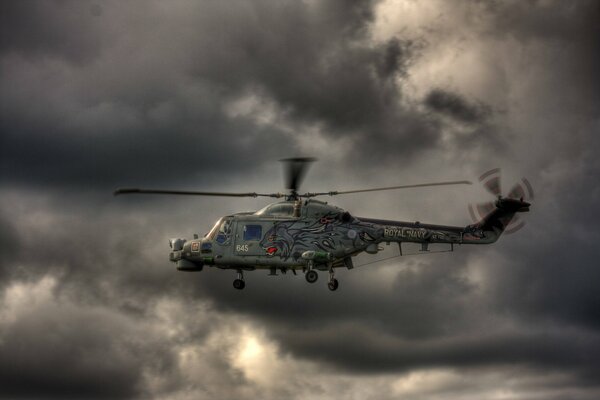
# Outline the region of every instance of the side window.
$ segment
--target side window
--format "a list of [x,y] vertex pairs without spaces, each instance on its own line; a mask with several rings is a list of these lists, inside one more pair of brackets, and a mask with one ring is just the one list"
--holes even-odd
[[244,227],[243,234],[243,238],[245,241],[254,240],[261,240],[262,236],[262,226],[260,225],[245,225]]

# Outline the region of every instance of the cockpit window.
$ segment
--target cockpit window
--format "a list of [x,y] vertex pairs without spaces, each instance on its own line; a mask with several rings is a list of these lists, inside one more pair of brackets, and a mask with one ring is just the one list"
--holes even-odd
[[211,230],[205,235],[206,238],[213,239],[218,229],[221,225],[222,219],[219,219],[215,224]]
[[215,241],[218,243],[223,245],[228,244],[230,238],[232,233],[232,226],[231,228],[232,223],[231,219],[228,218],[223,220],[219,227]]
[[294,213],[294,205],[289,203],[278,203],[274,204],[271,204],[256,212],[256,215],[266,216],[281,217],[292,217]]
[[219,233],[222,234],[229,234],[231,230],[231,220],[228,219],[223,221],[219,228]]

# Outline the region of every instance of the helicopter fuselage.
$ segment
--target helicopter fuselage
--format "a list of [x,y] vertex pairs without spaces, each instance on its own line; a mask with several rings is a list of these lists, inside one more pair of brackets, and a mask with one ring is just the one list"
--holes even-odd
[[353,268],[352,257],[362,252],[377,253],[381,248],[378,244],[394,242],[401,244],[405,242],[421,243],[422,249],[426,251],[430,243],[462,244],[486,244],[495,242],[514,213],[518,211],[525,211],[529,204],[507,199],[497,206],[496,215],[491,215],[479,223],[463,227],[423,224],[415,222],[392,221],[355,217],[341,208],[313,199],[301,201],[286,201],[272,204],[255,213],[238,213],[221,218],[210,232],[203,237],[190,240],[172,238],[170,260],[176,263],[180,271],[200,271],[205,265],[241,271],[258,269],[285,270],[331,270],[338,267]]
[[[238,213],[222,217],[202,239],[195,233],[193,240],[178,238],[169,240],[171,250],[169,258],[180,271],[200,271],[206,266],[236,270],[237,276],[233,283],[235,289],[245,288],[244,271],[259,269],[269,269],[271,275],[302,270],[308,283],[315,283],[318,278],[317,270],[329,271],[328,288],[333,291],[337,290],[339,282],[335,277],[335,269],[341,267],[354,268],[352,257],[363,252],[374,254],[382,250],[381,243],[397,243],[403,256],[403,243],[420,243],[422,252],[427,252],[430,244],[445,243],[454,251],[454,244],[487,244],[495,242],[506,229],[516,212],[529,211],[530,204],[522,200],[524,191],[519,186],[510,191],[509,198],[501,198],[497,179],[486,187],[499,198],[493,204],[485,203],[485,209],[491,210],[477,223],[461,227],[355,217],[345,210],[314,199],[318,196],[333,196],[393,190],[438,187],[452,185],[472,185],[470,181],[462,180],[408,184],[374,188],[300,193],[299,187],[307,168],[316,159],[307,157],[297,157],[280,160],[286,164],[286,187],[289,193],[226,192],[162,189],[118,188],[113,195],[136,194],[228,197],[254,197],[285,198],[286,201],[271,204],[256,212]],[[524,185],[532,192],[524,178]],[[490,175],[486,172],[480,180]]]

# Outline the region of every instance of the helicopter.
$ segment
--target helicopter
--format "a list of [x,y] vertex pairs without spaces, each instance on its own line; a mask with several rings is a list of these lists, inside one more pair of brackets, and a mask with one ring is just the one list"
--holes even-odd
[[241,212],[221,217],[204,237],[194,234],[193,239],[177,238],[169,239],[170,252],[169,260],[176,264],[176,270],[191,272],[202,271],[205,266],[237,271],[233,286],[237,290],[245,289],[244,272],[260,269],[269,270],[271,276],[290,271],[295,275],[300,270],[308,283],[315,283],[319,277],[318,271],[328,273],[327,287],[333,292],[340,286],[335,274],[336,268],[354,269],[353,257],[361,253],[375,254],[382,250],[381,243],[397,243],[402,256],[402,243],[419,243],[423,252],[429,251],[429,245],[435,243],[448,244],[452,252],[455,245],[472,244],[490,244],[496,242],[517,213],[529,211],[530,204],[521,198],[502,197],[498,195],[492,210],[475,223],[462,227],[356,217],[345,210],[314,198],[321,196],[334,196],[356,193],[452,185],[471,185],[470,181],[449,181],[341,191],[299,193],[300,184],[310,163],[317,160],[307,157],[299,157],[279,160],[287,164],[287,193],[238,193],[129,188],[118,188],[113,195],[142,194],[208,196],[233,197],[266,197],[283,199],[254,212]]

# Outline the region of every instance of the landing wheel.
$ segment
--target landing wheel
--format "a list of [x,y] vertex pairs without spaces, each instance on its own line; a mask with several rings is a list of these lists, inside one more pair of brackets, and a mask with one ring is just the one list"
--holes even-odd
[[318,275],[316,271],[314,270],[310,270],[306,272],[305,277],[307,281],[307,282],[312,283],[316,282],[318,278]]
[[339,284],[337,279],[333,279],[329,282],[328,283],[328,287],[330,291],[334,291],[338,289]]
[[236,289],[241,290],[245,288],[245,281],[244,281],[240,279],[235,279],[233,283],[233,287]]

